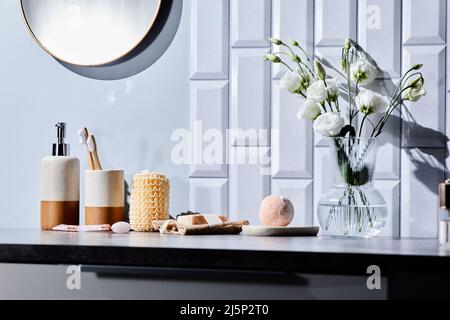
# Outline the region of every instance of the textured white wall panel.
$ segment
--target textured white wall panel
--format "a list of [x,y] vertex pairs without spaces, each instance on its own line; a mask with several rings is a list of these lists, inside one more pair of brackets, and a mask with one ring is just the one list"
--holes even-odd
[[388,205],[388,214],[386,223],[385,227],[381,230],[380,236],[399,237],[400,235],[400,181],[390,180],[384,180],[382,181],[375,181],[374,185],[380,192],[386,201]]
[[[401,122],[400,111],[398,110],[393,112],[391,117],[385,126],[382,133],[379,137],[379,147],[376,166],[375,179],[380,179],[384,180],[389,179],[400,179],[400,162],[401,130]],[[400,79],[386,79],[375,81],[371,88],[373,90],[381,93],[386,96],[391,96],[396,85]],[[380,116],[372,116],[372,121],[376,123],[380,118]],[[371,134],[373,130],[370,126],[366,126],[366,132]]]
[[272,171],[273,177],[280,178],[312,178],[313,174],[313,135],[312,124],[306,120],[298,120],[297,115],[300,105],[304,99],[290,94],[279,87],[279,82],[274,82],[272,93]]
[[[265,130],[269,129],[270,119],[270,87],[271,83],[270,76],[270,64],[264,61],[262,57],[269,49],[236,49],[232,51],[231,65],[232,63],[231,82],[231,96],[230,117],[231,121],[230,126],[235,129],[252,130]],[[258,138],[239,139],[230,142],[234,145],[244,146],[248,145],[253,146],[267,144],[268,141],[258,141]]]
[[378,77],[400,77],[401,69],[401,1],[385,0],[358,0],[359,16],[358,43],[364,48],[377,63],[379,67],[384,72]]
[[[314,21],[314,0],[272,0],[272,13],[273,17],[272,22],[272,33],[273,37],[287,41],[291,39],[298,41],[311,56],[313,52],[313,47],[314,29],[313,25]],[[273,67],[273,79],[280,79],[286,71],[286,67],[276,63]],[[286,51],[285,47],[274,46],[273,51]],[[287,61],[290,66],[294,69],[298,67],[295,62]],[[295,52],[303,58],[305,57],[299,52]]]
[[438,197],[437,192],[438,188],[438,184],[444,180],[444,170],[445,154],[443,149],[431,149],[429,148],[423,149],[410,148],[402,150],[402,166],[401,203],[401,237],[437,237],[437,227]]
[[446,62],[445,46],[409,46],[404,48],[404,71],[414,64],[420,63],[425,64],[421,71],[426,79],[425,83],[426,85],[427,95],[417,102],[412,104],[407,103],[403,113],[404,118],[403,129],[403,146],[414,147],[444,147],[446,142],[441,133],[445,131],[445,109],[446,97],[445,92],[446,76],[444,67]]
[[357,15],[356,0],[315,0],[315,42],[317,46],[335,46],[342,45],[346,37],[349,37],[355,39],[356,33]]
[[[227,81],[191,81],[191,133],[194,137],[193,141],[194,143],[193,149],[194,161],[190,166],[190,177],[227,177],[226,152],[225,140],[224,139],[228,125],[228,102],[229,90]],[[221,143],[222,156],[220,157],[215,149]]]
[[[210,127],[238,129],[273,129],[269,135],[230,141],[231,145],[250,146],[251,154],[271,150],[271,166],[266,166],[262,173],[260,164],[231,164],[227,166],[191,166],[191,173],[194,183],[191,187],[192,194],[202,194],[210,181],[215,199],[226,197],[229,203],[228,210],[232,218],[247,218],[256,223],[260,200],[269,193],[282,193],[293,201],[297,209],[296,224],[316,223],[316,206],[322,194],[331,186],[332,181],[328,141],[312,133],[311,124],[298,120],[296,114],[301,102],[278,87],[278,81],[285,72],[285,67],[264,62],[262,56],[271,50],[278,51],[277,45],[271,48],[265,37],[271,36],[285,40],[292,39],[298,40],[311,52],[338,67],[344,40],[348,35],[360,44],[385,72],[379,75],[384,81],[378,81],[371,87],[389,95],[402,73],[414,63],[423,63],[427,95],[417,103],[407,104],[402,113],[394,113],[381,138],[375,177],[377,186],[386,199],[389,209],[388,221],[381,235],[431,237],[436,236],[437,185],[444,177],[447,148],[450,144],[446,135],[450,130],[449,112],[446,112],[446,83],[449,83],[446,44],[449,8],[446,0],[210,0],[192,0],[191,15],[191,78],[213,81],[193,81],[192,94],[199,103],[191,103],[191,121],[201,119]],[[329,76],[338,77],[340,71],[327,69]],[[229,80],[228,102],[226,96],[226,82],[213,80]],[[192,200],[191,205],[203,208],[199,200]],[[247,149],[242,147],[232,147],[230,153]],[[228,178],[228,187],[219,185]],[[220,200],[218,206],[223,207],[224,200]],[[340,104],[345,109],[345,101]]]
[[228,211],[228,183],[227,179],[193,179],[191,178],[189,183],[190,197],[190,210],[193,211],[208,214],[212,214],[227,215]]
[[[379,144],[379,148],[377,158],[375,173],[375,179],[380,179],[384,180],[391,179],[400,179],[400,163],[399,159],[400,151],[399,147],[400,145],[400,140],[399,136],[393,136],[387,135],[387,132],[396,132],[396,134],[400,135],[400,122],[397,117],[387,125],[386,124],[386,134],[380,137]],[[389,127],[393,128],[391,131],[387,131],[387,130],[391,129]]]
[[232,47],[269,47],[270,45],[267,39],[270,35],[271,29],[271,0],[231,0],[231,43]]
[[295,213],[292,225],[301,226],[309,226],[313,224],[313,182],[310,180],[284,179],[272,179],[272,194],[284,196],[292,201]]
[[191,74],[191,79],[227,79],[228,75],[229,51],[228,52],[229,40],[229,7],[228,0],[191,0],[191,60],[190,64]]
[[404,23],[403,32],[403,38],[404,44],[411,45],[434,44],[445,44],[446,40],[446,0],[430,0],[426,1],[420,0],[403,0],[403,19]]
[[317,205],[320,201],[321,195],[331,187],[333,182],[331,162],[332,160],[329,148],[316,147],[314,153],[314,205],[313,220],[316,225],[318,225],[317,212]]
[[230,150],[230,158],[234,159],[230,165],[229,172],[230,179],[229,182],[229,215],[231,219],[247,219],[253,223],[259,224],[258,214],[261,201],[270,193],[270,166],[265,168],[264,160],[260,160],[268,154],[268,148],[260,147],[237,147]]

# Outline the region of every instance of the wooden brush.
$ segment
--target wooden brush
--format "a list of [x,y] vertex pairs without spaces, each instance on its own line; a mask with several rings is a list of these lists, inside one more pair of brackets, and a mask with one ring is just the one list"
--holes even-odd
[[95,166],[93,156],[91,152],[89,150],[87,143],[89,135],[88,129],[84,127],[77,132],[79,139],[80,144],[84,145],[86,149],[88,156],[88,165],[90,170],[95,170]]
[[94,170],[102,170],[102,168],[98,154],[97,146],[95,138],[93,135],[89,135],[88,139],[87,140],[87,145],[89,150],[93,157],[94,166]]

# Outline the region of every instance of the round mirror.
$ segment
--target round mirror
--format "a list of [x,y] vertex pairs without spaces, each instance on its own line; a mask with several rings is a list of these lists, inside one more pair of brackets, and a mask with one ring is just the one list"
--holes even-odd
[[22,12],[27,25],[32,35],[42,48],[57,59],[70,64],[82,66],[97,66],[111,63],[125,56],[138,46],[150,31],[160,10],[162,0],[21,0]]

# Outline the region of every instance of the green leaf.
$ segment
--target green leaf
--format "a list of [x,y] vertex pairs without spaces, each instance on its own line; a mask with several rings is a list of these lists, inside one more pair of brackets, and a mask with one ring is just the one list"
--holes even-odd
[[350,137],[352,137],[356,136],[356,131],[354,127],[350,125],[345,125],[347,126],[344,126],[338,136],[339,137],[344,137],[348,134],[350,134]]

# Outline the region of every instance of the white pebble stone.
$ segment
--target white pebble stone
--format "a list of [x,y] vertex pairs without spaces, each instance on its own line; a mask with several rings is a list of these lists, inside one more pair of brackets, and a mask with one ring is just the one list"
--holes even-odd
[[129,223],[125,222],[118,222],[114,224],[113,224],[111,228],[112,232],[120,234],[128,233],[129,232],[131,228]]

